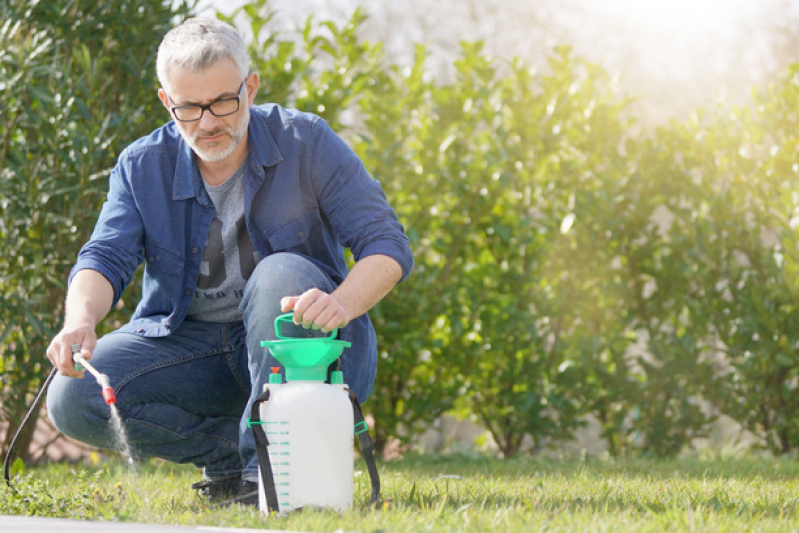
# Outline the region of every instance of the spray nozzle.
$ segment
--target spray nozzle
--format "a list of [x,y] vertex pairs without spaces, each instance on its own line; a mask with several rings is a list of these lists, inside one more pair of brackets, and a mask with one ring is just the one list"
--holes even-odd
[[114,389],[110,385],[110,381],[109,377],[105,374],[100,374],[97,380],[102,388],[102,395],[108,405],[112,404],[116,404],[116,398]]
[[76,364],[76,369],[80,369],[77,367],[79,366],[89,371],[95,378],[102,389],[102,395],[107,405],[116,404],[116,398],[114,390],[110,385],[110,378],[105,374],[99,373],[81,354],[79,344],[72,344],[71,348],[73,355],[73,360]]
[[112,404],[116,404],[116,398],[115,394],[114,389],[110,387],[107,387],[102,390],[102,395],[104,399],[108,405]]
[[269,384],[283,384],[283,379],[280,373],[280,367],[271,367],[272,372],[269,376]]

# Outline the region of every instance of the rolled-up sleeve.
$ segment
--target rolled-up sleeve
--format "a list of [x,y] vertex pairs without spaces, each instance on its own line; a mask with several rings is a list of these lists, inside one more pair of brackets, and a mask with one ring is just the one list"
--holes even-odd
[[85,269],[95,270],[107,278],[114,290],[114,304],[120,299],[125,289],[130,282],[136,269],[143,259],[143,227],[140,213],[136,208],[134,197],[129,184],[130,169],[128,157],[124,152],[110,175],[109,191],[90,239],[80,250],[77,260],[70,273],[69,279],[70,283],[78,271]]
[[349,147],[324,121],[318,121],[312,151],[312,179],[323,211],[335,229],[341,244],[350,248],[356,261],[371,255],[385,255],[395,260],[402,269],[402,281],[410,275],[414,263],[409,240],[396,214],[389,204],[380,183],[371,177],[358,156]]

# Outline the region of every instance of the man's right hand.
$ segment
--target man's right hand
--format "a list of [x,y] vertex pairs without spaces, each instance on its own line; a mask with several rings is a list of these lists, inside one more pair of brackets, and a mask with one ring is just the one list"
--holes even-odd
[[65,327],[52,340],[47,350],[47,357],[56,369],[58,369],[61,375],[79,378],[83,377],[85,371],[76,371],[73,360],[72,345],[77,344],[81,346],[81,355],[87,360],[91,359],[93,351],[96,345],[97,339],[94,329],[89,327],[81,327],[75,328],[69,327]]
[[47,357],[53,365],[63,376],[83,378],[83,371],[75,371],[71,346],[76,344],[81,347],[81,353],[87,361],[91,358],[97,342],[95,327],[108,313],[113,302],[114,293],[111,284],[100,272],[84,268],[76,273],[69,288],[65,304],[65,316],[63,329],[53,338],[47,350]]

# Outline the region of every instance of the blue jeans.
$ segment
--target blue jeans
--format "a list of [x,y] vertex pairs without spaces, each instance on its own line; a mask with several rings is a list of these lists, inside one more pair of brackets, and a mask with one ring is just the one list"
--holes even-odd
[[[108,376],[117,396],[117,406],[128,434],[133,454],[138,457],[158,457],[178,463],[191,463],[203,468],[207,477],[225,477],[242,473],[250,476],[258,471],[252,432],[247,426],[252,403],[262,390],[273,367],[282,367],[259,342],[275,339],[274,320],[280,313],[281,297],[300,294],[313,287],[332,293],[336,286],[328,276],[305,258],[291,253],[278,253],[266,257],[258,265],[247,283],[241,305],[244,321],[226,324],[185,321],[168,337],[149,338],[129,333],[114,332],[100,338],[90,363]],[[58,429],[74,439],[105,449],[115,449],[115,441],[109,425],[109,409],[102,398],[99,386],[87,371],[83,380],[56,375],[49,388],[47,402],[49,416]],[[361,402],[368,398],[376,373],[376,337],[369,318],[364,314],[340,331],[340,338],[353,344],[341,356],[341,367],[345,381]],[[282,329],[283,335],[310,336],[321,334],[289,326]]]

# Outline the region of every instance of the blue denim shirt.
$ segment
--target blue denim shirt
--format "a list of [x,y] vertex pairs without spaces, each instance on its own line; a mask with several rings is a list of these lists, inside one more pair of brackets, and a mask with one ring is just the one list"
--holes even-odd
[[[278,251],[297,253],[311,259],[338,284],[348,273],[342,248],[350,248],[356,261],[370,255],[384,254],[398,261],[405,280],[414,265],[409,242],[379,183],[372,179],[355,153],[317,116],[270,104],[252,108],[248,134],[249,159],[244,187],[246,224],[254,247],[262,257]],[[113,286],[115,303],[121,296],[138,266],[144,261],[143,296],[131,320],[122,330],[149,336],[166,336],[185,319],[195,288],[208,232],[215,210],[205,190],[191,147],[182,139],[173,121],[124,149],[111,175],[108,195],[91,238],[81,250],[69,280],[81,269],[93,269],[104,275]]]

